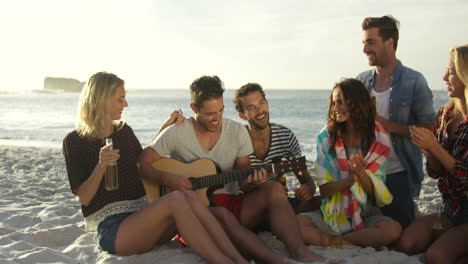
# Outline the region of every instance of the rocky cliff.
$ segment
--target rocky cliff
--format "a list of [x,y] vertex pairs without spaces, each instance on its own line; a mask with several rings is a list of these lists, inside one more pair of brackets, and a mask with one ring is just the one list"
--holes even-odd
[[86,82],[81,82],[78,80],[71,78],[62,78],[50,77],[46,77],[44,80],[44,89],[49,90],[61,91],[68,92],[81,92],[82,89],[85,83]]

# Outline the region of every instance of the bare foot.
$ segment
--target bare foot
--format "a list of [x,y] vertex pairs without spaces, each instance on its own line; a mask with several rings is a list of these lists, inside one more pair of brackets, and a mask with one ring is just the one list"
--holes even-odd
[[323,261],[325,260],[324,258],[305,246],[304,246],[300,248],[299,249],[294,256],[292,256],[296,261],[305,262],[319,261]]
[[344,239],[342,235],[335,235],[324,233],[322,234],[321,235],[321,246],[326,247],[340,248],[344,246],[354,246],[354,244]]

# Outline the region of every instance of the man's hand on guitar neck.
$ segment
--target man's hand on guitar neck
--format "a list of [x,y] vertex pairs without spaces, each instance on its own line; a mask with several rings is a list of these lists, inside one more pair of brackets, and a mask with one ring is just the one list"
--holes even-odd
[[267,173],[265,169],[261,168],[262,169],[256,170],[255,169],[253,174],[248,176],[246,179],[241,181],[240,184],[240,188],[241,188],[243,192],[248,192],[255,188],[256,188],[257,185],[265,183],[268,179],[269,178]]

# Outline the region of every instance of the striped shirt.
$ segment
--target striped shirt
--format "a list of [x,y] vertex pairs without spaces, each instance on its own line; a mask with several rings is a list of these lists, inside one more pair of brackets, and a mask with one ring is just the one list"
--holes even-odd
[[[297,157],[302,156],[300,146],[298,141],[294,134],[290,129],[275,123],[270,123],[270,141],[268,149],[264,157],[260,158],[253,153],[249,155],[250,162],[252,167],[266,166],[266,165],[279,162],[282,158],[286,158]],[[276,180],[284,186],[287,192],[286,183],[286,174],[284,175],[277,175],[279,176]],[[273,181],[276,179],[272,177],[267,181]]]
[[280,161],[281,157],[282,158],[298,157],[302,155],[299,143],[293,132],[288,128],[274,123],[270,123],[270,127],[271,131],[270,136],[270,143],[267,151],[264,158],[259,158],[253,153],[249,155],[250,162],[252,167],[263,166]]

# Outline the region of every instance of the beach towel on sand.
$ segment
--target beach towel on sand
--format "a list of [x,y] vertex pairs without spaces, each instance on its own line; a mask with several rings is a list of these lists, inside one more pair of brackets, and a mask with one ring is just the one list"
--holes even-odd
[[[322,198],[321,210],[324,220],[334,232],[343,233],[353,231],[357,231],[365,227],[361,217],[361,210],[365,210],[367,201],[367,197],[366,193],[359,182],[355,182],[353,185],[341,192],[336,193],[330,196]],[[383,165],[390,153],[390,139],[388,135],[380,124],[376,121],[375,130],[375,140],[371,145],[364,159],[364,170],[370,178],[373,184],[375,201],[379,207],[386,205],[391,203],[393,198],[385,184],[385,173]],[[330,153],[330,142],[327,126],[321,130],[318,136],[317,143],[317,174],[316,179],[319,186],[331,182],[339,181],[348,177],[352,177],[346,159],[346,154],[342,138],[338,138],[335,144],[336,157]]]

